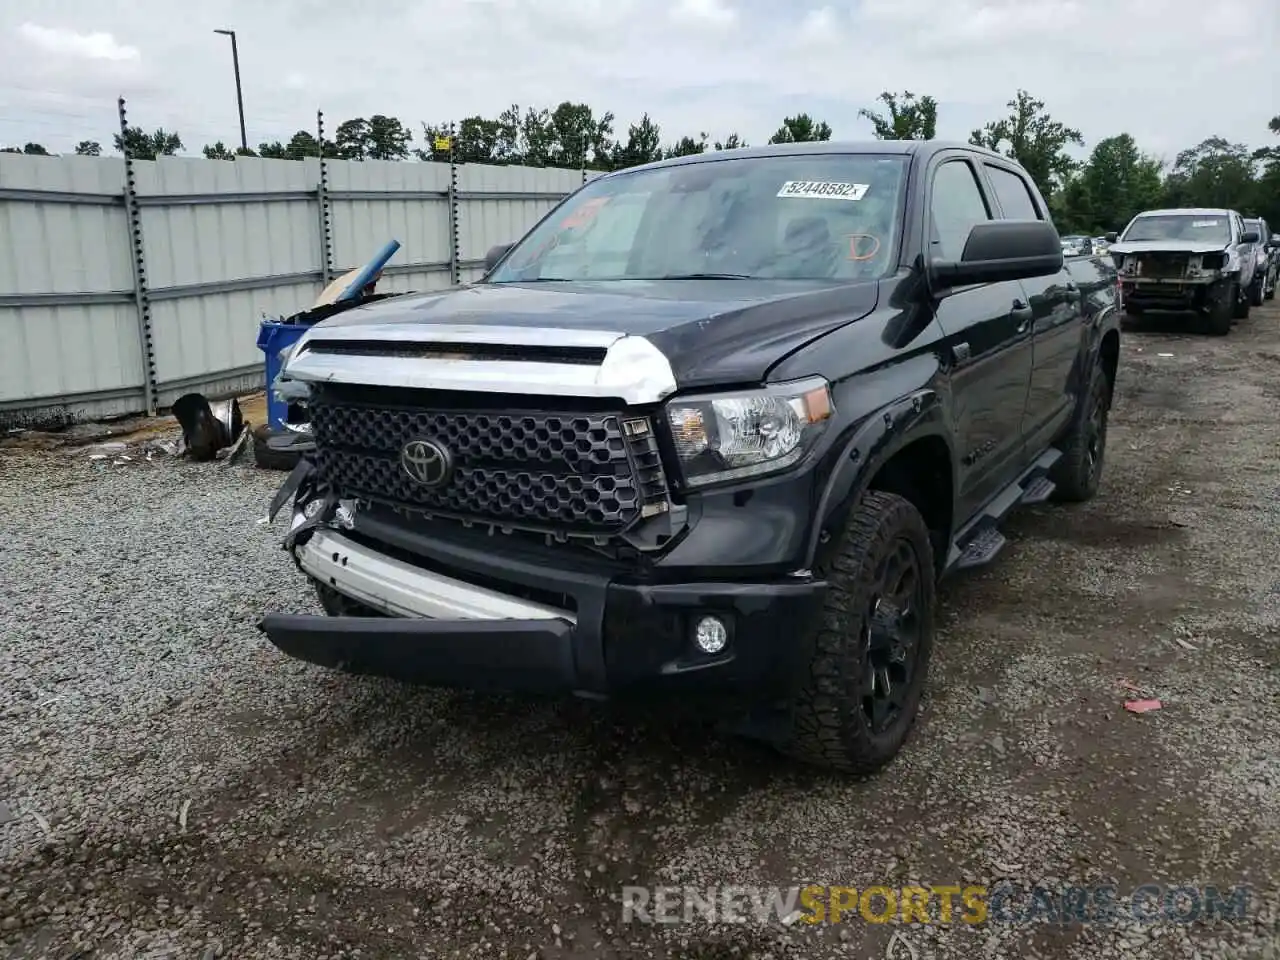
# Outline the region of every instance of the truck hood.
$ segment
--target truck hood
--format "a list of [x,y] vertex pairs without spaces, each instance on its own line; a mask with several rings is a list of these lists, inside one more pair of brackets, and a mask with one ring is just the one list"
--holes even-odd
[[1110,246],[1108,253],[1121,255],[1151,253],[1162,253],[1194,255],[1225,251],[1230,245],[1226,243],[1220,243],[1166,240],[1158,241],[1140,241],[1116,243]]
[[378,339],[378,330],[395,330],[396,338],[403,341],[407,331],[430,343],[434,332],[456,326],[616,332],[621,335],[644,337],[667,357],[679,388],[759,383],[776,363],[813,340],[874,310],[878,295],[878,283],[784,280],[689,279],[679,280],[550,281],[475,285],[432,293],[396,297],[363,306],[322,321],[313,328],[313,336],[323,338],[324,330],[342,331],[345,338],[353,336],[353,328],[367,327],[371,341]]

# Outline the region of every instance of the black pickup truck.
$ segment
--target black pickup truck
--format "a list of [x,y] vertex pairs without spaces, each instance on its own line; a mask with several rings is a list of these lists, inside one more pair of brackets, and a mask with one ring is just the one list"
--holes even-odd
[[1065,258],[1035,183],[1009,158],[968,145],[933,142],[799,143],[686,157],[597,177],[566,199],[514,246],[492,250],[484,280],[448,291],[391,298],[323,321],[302,338],[287,365],[288,377],[305,385],[316,449],[290,475],[270,505],[271,517],[293,503],[285,547],[317,589],[326,616],[265,615],[261,629],[286,654],[328,666],[442,686],[607,697],[658,690],[724,702],[729,715],[798,758],[845,771],[873,771],[899,751],[917,713],[933,642],[937,577],[990,561],[1005,543],[996,525],[1016,504],[1092,498],[1098,488],[1119,349],[1115,270],[1105,259]]

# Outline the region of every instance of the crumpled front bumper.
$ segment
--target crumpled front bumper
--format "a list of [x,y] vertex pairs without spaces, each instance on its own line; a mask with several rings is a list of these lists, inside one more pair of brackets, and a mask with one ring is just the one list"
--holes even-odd
[[[505,539],[466,542],[431,536],[386,516],[360,513],[316,486],[304,460],[273,501],[273,513],[283,506],[282,495],[297,497],[285,544],[306,576],[386,616],[309,616],[267,614],[259,626],[273,644],[290,656],[317,664],[437,686],[481,690],[568,693],[600,698],[635,689],[716,691],[753,700],[785,696],[795,682],[794,665],[805,662],[802,648],[821,609],[826,583],[806,577],[769,582],[734,582],[692,576],[686,582],[648,582],[621,569]],[[706,653],[693,642],[697,623],[710,615],[724,623],[729,641],[721,651]]]
[[1227,295],[1229,278],[1221,274],[1204,275],[1190,278],[1147,278],[1121,274],[1119,278],[1121,300],[1125,306],[1138,307],[1146,309],[1191,310],[1209,309],[1220,297]]

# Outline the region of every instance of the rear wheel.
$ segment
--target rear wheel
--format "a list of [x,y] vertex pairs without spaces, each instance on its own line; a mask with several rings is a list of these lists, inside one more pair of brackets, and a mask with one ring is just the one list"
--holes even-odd
[[890,762],[905,742],[918,713],[932,647],[934,612],[934,558],[928,528],[915,506],[895,493],[871,492],[865,495],[851,516],[840,551],[832,565],[826,602],[792,708],[791,727],[783,750],[801,761],[850,773],[869,774]]
[[1249,289],[1248,301],[1250,305],[1259,307],[1264,304],[1266,280],[1264,275],[1260,274],[1259,275]]
[[1269,301],[1274,300],[1276,293],[1276,287],[1278,282],[1280,282],[1280,277],[1273,276],[1264,291],[1264,299]]
[[1054,493],[1055,499],[1066,502],[1081,502],[1093,499],[1099,487],[1105,456],[1108,419],[1113,387],[1101,364],[1095,364],[1085,398],[1078,411],[1072,430],[1060,445],[1062,455],[1050,472],[1050,478],[1055,484]]

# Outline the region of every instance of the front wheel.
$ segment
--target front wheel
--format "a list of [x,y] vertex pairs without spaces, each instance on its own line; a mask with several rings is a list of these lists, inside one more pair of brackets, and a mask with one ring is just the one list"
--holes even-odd
[[1260,275],[1250,287],[1248,299],[1250,306],[1260,307],[1264,304],[1266,280],[1264,276]]
[[1237,314],[1239,302],[1236,285],[1232,283],[1227,285],[1225,289],[1219,291],[1217,297],[1210,301],[1205,318],[1205,328],[1210,335],[1224,336],[1230,333],[1233,319]]
[[[1247,319],[1250,313],[1251,305],[1249,291],[1242,288],[1237,284],[1233,284],[1231,289],[1232,319],[1241,320]],[[1212,332],[1218,332],[1215,328]]]
[[791,727],[783,750],[801,761],[854,774],[871,774],[891,761],[904,744],[917,716],[932,648],[934,623],[934,557],[928,528],[915,505],[895,494],[874,491],[866,494],[853,512],[828,578],[830,585],[820,623],[811,641],[791,711]]

